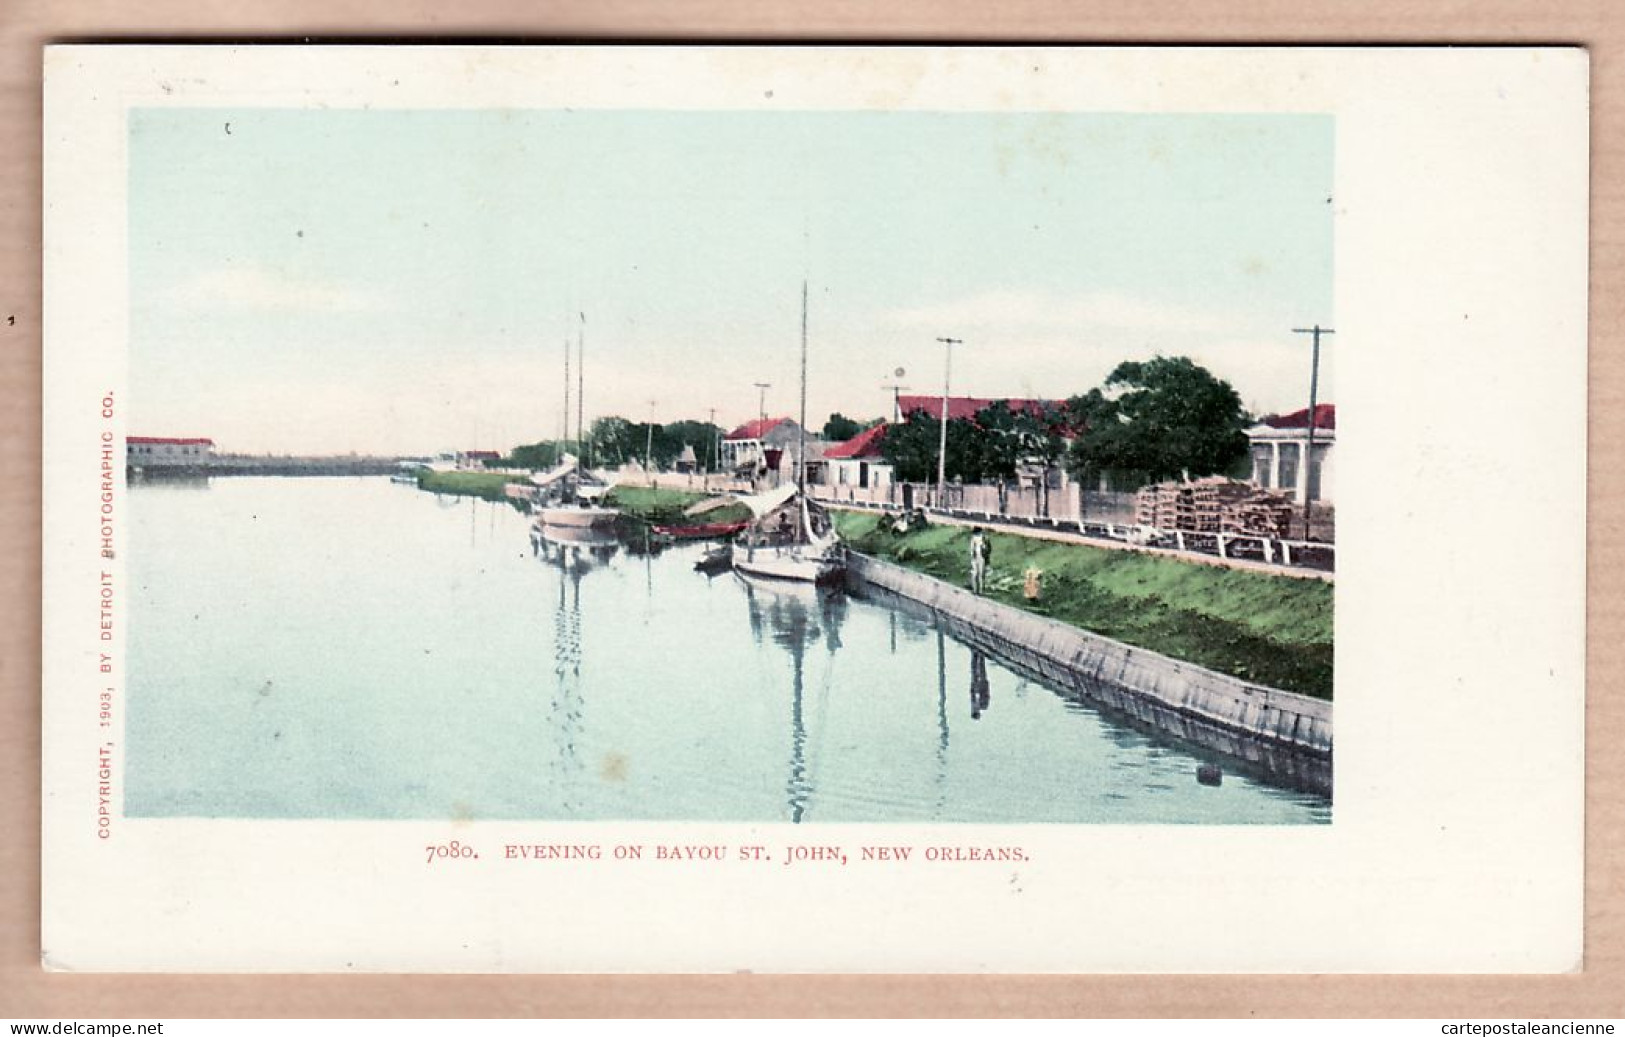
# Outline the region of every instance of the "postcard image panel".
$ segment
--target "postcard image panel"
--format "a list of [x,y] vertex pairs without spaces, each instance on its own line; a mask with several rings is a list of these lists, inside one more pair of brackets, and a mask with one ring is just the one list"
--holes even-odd
[[[1568,968],[1578,952],[1583,501],[1585,60],[1572,52],[475,48],[57,47],[47,59],[46,964],[60,969],[1081,971]],[[1483,464],[1511,448],[1553,457],[1512,501],[1568,531],[1512,562],[1558,605],[1489,657],[1464,651],[1510,623],[1516,602],[1434,582],[1480,549],[1487,528],[1431,519],[1494,492]],[[1461,775],[1462,743],[1511,744],[1504,713],[1463,709],[1464,688],[1480,703],[1543,701],[1504,787],[1545,808],[1538,823],[1489,809]],[[1483,420],[1512,387],[1582,416],[1510,447]],[[1459,869],[1515,823],[1540,835],[1462,884]],[[1414,416],[1441,386],[1474,393],[1453,423]],[[1554,343],[1534,377],[1526,334]],[[1439,84],[1427,105],[1403,87]]]

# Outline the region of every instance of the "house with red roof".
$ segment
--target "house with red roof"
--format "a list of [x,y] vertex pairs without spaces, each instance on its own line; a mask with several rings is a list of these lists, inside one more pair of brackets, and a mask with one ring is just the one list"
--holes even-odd
[[861,488],[884,487],[893,481],[893,466],[883,458],[882,446],[889,427],[884,421],[861,432],[847,441],[829,446],[823,453],[827,484],[834,486],[849,486]]
[[200,467],[209,464],[213,460],[214,442],[208,438],[189,437],[185,438],[163,437],[127,436],[126,441],[126,467],[139,469]]
[[[753,419],[726,434],[722,443],[722,458],[724,469],[737,475],[752,477],[794,470],[794,454],[801,435],[801,426],[789,417]],[[808,436],[809,458],[815,454],[814,445],[821,451],[822,442]]]
[[[1045,407],[1061,405],[1064,401],[1018,398],[999,400],[989,398],[949,396],[947,400],[947,412],[950,420],[973,420],[977,413],[996,402],[1003,402],[1014,412],[1042,413]],[[897,398],[898,409],[905,418],[917,411],[935,420],[941,420],[944,400],[942,396],[902,395]]]
[[1333,502],[1336,411],[1335,404],[1321,403],[1314,408],[1313,425],[1314,430],[1313,457],[1305,464],[1309,449],[1310,415],[1308,408],[1266,417],[1246,431],[1252,456],[1253,482],[1261,487],[1291,493],[1300,504],[1308,500]]

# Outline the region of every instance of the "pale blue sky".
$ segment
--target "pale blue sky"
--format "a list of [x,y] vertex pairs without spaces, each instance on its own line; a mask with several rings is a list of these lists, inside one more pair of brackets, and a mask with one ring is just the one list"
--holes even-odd
[[[770,381],[769,411],[794,413],[801,277],[812,281],[810,411],[815,426],[832,410],[868,417],[890,409],[881,385],[900,366],[912,391],[941,391],[943,334],[965,339],[953,362],[956,394],[1065,396],[1092,388],[1118,360],[1162,353],[1195,355],[1262,410],[1302,407],[1308,386],[1307,343],[1292,326],[1332,322],[1333,121],[1329,116],[777,112],[135,110],[130,114],[131,432],[212,436],[223,450],[421,452],[527,441],[560,431],[563,339],[587,313],[587,412],[645,418],[717,417],[725,426],[755,416],[755,381]],[[1327,364],[1321,397],[1336,398]]]

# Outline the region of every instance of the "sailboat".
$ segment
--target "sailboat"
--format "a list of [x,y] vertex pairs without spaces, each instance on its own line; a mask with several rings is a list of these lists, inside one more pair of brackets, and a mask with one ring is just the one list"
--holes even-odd
[[[608,480],[592,472],[576,457],[564,453],[555,469],[531,476],[538,498],[534,527],[597,527],[610,525],[620,514],[620,510],[602,505],[602,500],[612,487]],[[578,339],[577,443],[584,442],[584,334],[585,318],[583,313]],[[569,352],[566,338],[565,363],[565,433],[568,440]]]
[[845,551],[826,511],[810,499],[805,490],[806,466],[806,392],[808,287],[804,280],[802,293],[800,431],[795,483],[762,493],[735,498],[750,509],[753,519],[735,541],[732,556],[734,569],[745,574],[775,579],[829,584],[842,578],[845,571]]

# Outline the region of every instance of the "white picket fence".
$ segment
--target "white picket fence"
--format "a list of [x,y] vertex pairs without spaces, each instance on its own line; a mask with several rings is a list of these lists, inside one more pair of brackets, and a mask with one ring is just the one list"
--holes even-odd
[[1031,488],[1012,488],[1001,494],[997,486],[948,486],[939,505],[932,485],[902,484],[876,489],[812,486],[813,497],[838,505],[891,512],[901,511],[908,501],[930,513],[996,527],[1052,530],[1085,537],[1186,554],[1249,561],[1297,569],[1335,570],[1335,545],[1327,542],[1281,539],[1248,534],[1190,532],[1141,526],[1125,520],[1132,517],[1132,494],[1089,494],[1098,506],[1080,515],[1080,493],[1075,483],[1064,491],[1050,490],[1047,515],[1039,491]]
[[[893,483],[877,487],[811,485],[808,489],[813,498],[835,505],[892,512],[911,506],[964,521],[978,522],[996,528],[1053,530],[1090,538],[1186,554],[1250,561],[1291,568],[1331,571],[1335,570],[1335,544],[1325,542],[1282,539],[1249,534],[1207,533],[1161,529],[1133,524],[1133,494],[1089,493],[1086,501],[1077,483],[1045,493],[1037,487],[1001,487],[994,485],[947,485],[939,503],[933,484]],[[752,483],[720,474],[627,471],[622,473],[623,484],[667,487],[699,493],[746,493],[773,488],[771,482]]]

